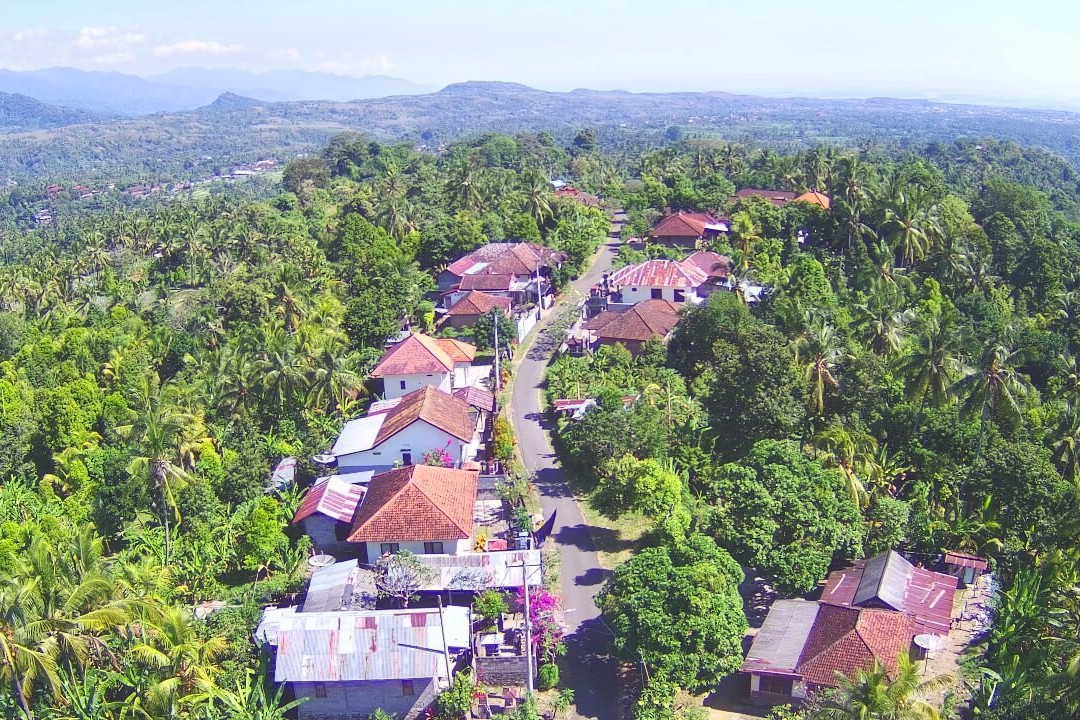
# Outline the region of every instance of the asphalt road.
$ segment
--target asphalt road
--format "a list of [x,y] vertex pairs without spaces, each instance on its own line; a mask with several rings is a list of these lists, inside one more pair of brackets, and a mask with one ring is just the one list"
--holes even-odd
[[545,368],[556,348],[547,332],[547,324],[569,304],[576,303],[610,268],[619,243],[618,236],[625,215],[616,212],[608,242],[586,273],[575,281],[557,305],[548,311],[534,342],[515,373],[511,407],[514,427],[525,467],[534,474],[545,519],[558,512],[552,539],[559,547],[562,602],[566,620],[568,656],[577,712],[580,717],[608,720],[617,717],[614,665],[609,653],[611,634],[603,624],[594,599],[609,574],[599,562],[590,531],[554,455],[541,407],[541,393]]

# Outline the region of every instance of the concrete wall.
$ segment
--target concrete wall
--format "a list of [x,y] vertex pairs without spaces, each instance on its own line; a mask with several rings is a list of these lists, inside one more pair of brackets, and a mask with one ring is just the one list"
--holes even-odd
[[750,674],[750,693],[752,698],[759,701],[767,703],[778,703],[789,702],[793,699],[798,700],[805,700],[808,695],[808,690],[807,685],[804,681],[797,679],[793,679],[791,695],[787,695],[761,691],[761,675],[757,674]]
[[[458,540],[458,539],[441,540],[433,537],[432,541],[443,542],[443,554],[456,555],[471,552],[473,547],[472,538]],[[416,555],[426,554],[424,541],[397,541],[389,540],[386,542],[398,542],[399,550],[407,550]],[[371,563],[381,555],[381,542],[367,542],[367,557]]]
[[319,552],[328,554],[339,558],[348,555],[355,555],[358,551],[354,544],[346,542],[337,536],[339,528],[348,528],[347,524],[338,522],[320,513],[316,513],[304,519],[302,525],[304,533],[311,538],[315,548]]
[[341,473],[356,471],[371,470],[384,471],[404,462],[403,455],[404,451],[410,451],[412,463],[419,463],[425,451],[445,448],[459,465],[465,449],[470,448],[475,452],[475,443],[466,443],[423,421],[417,421],[370,450],[338,456],[338,468]]
[[[619,290],[622,297],[622,304],[633,305],[646,300],[653,299],[652,294],[653,287],[645,286],[624,286]],[[693,304],[699,304],[704,299],[693,289],[683,289],[684,300],[676,300],[675,293],[675,288],[664,287],[656,289],[661,290],[662,298],[677,303],[687,302]]]
[[402,695],[402,683],[398,680],[331,683],[292,683],[296,698],[307,697],[308,701],[301,704],[296,711],[300,720],[366,720],[375,710],[380,708],[394,715],[401,720],[410,720],[419,716],[434,700],[437,694],[437,686],[433,678],[413,680],[414,695]]
[[[428,386],[433,386],[449,394],[452,390],[452,373],[395,375],[388,375],[383,378],[383,398],[388,399],[397,398]],[[401,387],[404,382],[405,388]]]

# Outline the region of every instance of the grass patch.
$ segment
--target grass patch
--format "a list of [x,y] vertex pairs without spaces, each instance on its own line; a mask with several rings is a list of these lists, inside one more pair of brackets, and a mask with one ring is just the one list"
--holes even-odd
[[612,520],[602,515],[589,503],[588,499],[578,496],[578,503],[597,550],[600,562],[607,569],[613,569],[628,559],[645,545],[645,537],[651,527],[651,521],[641,514],[625,515],[616,520]]

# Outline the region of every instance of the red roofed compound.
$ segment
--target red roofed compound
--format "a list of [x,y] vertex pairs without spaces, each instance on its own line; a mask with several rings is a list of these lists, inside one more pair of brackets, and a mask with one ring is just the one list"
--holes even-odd
[[[504,280],[498,281],[507,285],[507,291],[519,294],[513,298],[518,304],[537,297],[535,286],[530,291],[530,284],[534,284],[537,274],[541,279],[541,294],[547,294],[550,287],[550,277],[552,268],[558,267],[566,258],[565,254],[545,246],[525,242],[519,243],[492,243],[481,247],[452,263],[438,275],[438,286],[441,291],[446,292],[460,288],[463,280],[466,276],[492,275],[509,277],[509,284]],[[493,287],[471,287],[462,289],[476,289],[493,290]]]
[[623,344],[632,354],[638,354],[643,350],[646,342],[655,336],[665,342],[680,318],[678,306],[667,300],[646,300],[626,309],[604,311],[583,323],[582,329],[588,331],[595,339],[592,344],[607,345]]
[[733,197],[732,202],[753,198],[761,198],[766,200],[776,206],[783,206],[794,201],[799,197],[798,193],[787,191],[753,188],[745,188],[737,191]]
[[356,510],[366,493],[366,486],[358,484],[352,484],[339,476],[329,476],[319,480],[308,490],[292,521],[293,524],[300,524],[304,533],[310,537],[317,551],[335,556],[346,546],[343,530],[347,530],[351,524]]
[[856,562],[851,568],[834,571],[828,577],[819,602],[846,607],[883,608],[911,615],[917,633],[948,634],[954,615],[954,602],[957,585],[957,577],[917,567],[894,551],[886,551],[874,557]]
[[371,479],[365,499],[355,517],[348,539],[352,543],[365,543],[367,560],[372,561],[382,555],[405,549],[417,554],[457,554],[471,552],[479,472],[472,470],[462,470],[421,465],[412,465],[376,475]]
[[591,206],[598,206],[599,200],[596,196],[578,189],[571,186],[563,186],[553,191],[556,197],[572,199],[583,204]]
[[664,218],[655,225],[650,234],[653,241],[669,245],[681,247],[696,248],[701,241],[729,232],[729,224],[726,218],[718,218],[708,213],[679,211]]
[[623,267],[611,274],[607,281],[608,291],[614,295],[611,301],[620,304],[633,305],[646,300],[665,300],[678,304],[684,303],[699,304],[705,297],[697,291],[710,280],[708,273],[694,263],[670,260],[649,260],[641,264]]
[[415,332],[399,342],[390,345],[371,373],[371,377],[382,381],[382,396],[387,399],[400,397],[410,392],[431,385],[449,394],[457,385],[458,376],[463,376],[477,355],[475,346],[453,339],[438,339]]
[[868,668],[876,661],[892,672],[896,669],[898,656],[909,650],[916,631],[911,618],[906,614],[885,610],[841,607],[801,600],[776,600],[759,630],[740,670],[750,675],[751,698],[770,703],[783,703],[804,699],[812,692],[824,688],[837,686],[837,673],[850,676],[860,669]]

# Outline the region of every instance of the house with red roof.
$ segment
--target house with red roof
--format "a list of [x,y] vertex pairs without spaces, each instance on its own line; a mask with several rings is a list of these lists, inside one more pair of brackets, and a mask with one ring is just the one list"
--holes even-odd
[[610,303],[632,305],[648,300],[666,300],[676,304],[700,304],[706,296],[698,291],[709,282],[710,275],[693,262],[654,259],[635,265],[626,266],[615,271],[606,279]]
[[635,355],[639,354],[650,339],[655,338],[666,341],[680,318],[680,306],[666,299],[649,299],[631,306],[606,310],[582,323],[581,330],[584,335],[584,341],[591,350],[600,345],[622,345]]
[[708,213],[700,212],[679,211],[665,217],[656,224],[649,235],[654,242],[678,247],[697,248],[702,241],[727,233],[730,229],[729,221],[725,218],[718,218]]
[[455,467],[478,458],[486,420],[477,415],[466,401],[429,385],[402,396],[373,404],[367,414],[346,423],[329,453],[341,472],[382,471],[401,465],[407,466],[420,461],[425,453],[438,451],[448,456]]
[[825,210],[829,210],[831,205],[831,200],[828,196],[816,191],[809,191],[796,197],[792,202],[801,202],[816,206]]
[[333,475],[319,479],[309,488],[292,520],[292,524],[300,526],[304,533],[310,537],[317,552],[336,555],[349,546],[346,541],[347,531],[351,525],[356,509],[364,498],[367,488],[365,484],[350,483],[344,476]]
[[508,317],[512,317],[513,302],[510,297],[492,294],[477,290],[471,290],[459,295],[454,303],[443,315],[443,322],[456,329],[460,329],[473,326],[481,316],[495,309],[503,311]]
[[371,373],[371,377],[381,382],[382,397],[388,399],[397,398],[429,385],[449,394],[468,378],[476,355],[475,346],[456,339],[435,338],[419,333],[413,333],[390,345]]
[[890,674],[895,673],[900,655],[910,651],[916,630],[910,616],[886,610],[843,607],[796,599],[776,601],[755,637],[740,670],[750,676],[750,694],[753,699],[769,703],[787,703],[806,699],[812,692],[838,686],[837,675],[853,676],[857,671],[870,668],[875,662],[885,667]]
[[479,471],[420,465],[411,465],[375,475],[371,480],[362,504],[353,519],[347,538],[350,543],[362,543],[365,549],[362,555],[370,562],[385,554],[407,550],[416,555],[455,555],[473,552],[474,513],[478,487]]
[[456,303],[460,293],[476,290],[508,297],[516,304],[521,305],[551,293],[550,277],[553,269],[567,259],[565,254],[551,248],[533,243],[489,243],[450,264],[437,278],[439,290],[447,296],[443,302],[444,307],[449,307]]

